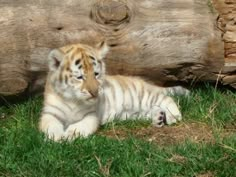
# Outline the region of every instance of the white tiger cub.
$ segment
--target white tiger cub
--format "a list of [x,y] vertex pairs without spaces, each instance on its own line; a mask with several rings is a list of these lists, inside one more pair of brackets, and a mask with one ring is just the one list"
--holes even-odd
[[181,120],[182,116],[175,102],[168,94],[188,94],[188,90],[181,87],[174,87],[166,88],[153,85],[137,77],[118,76],[111,76],[105,75],[105,65],[103,59],[109,50],[106,44],[103,42],[95,47],[82,44],[69,45],[61,48],[52,50],[49,55],[49,71],[45,88],[44,99],[44,104],[39,123],[39,129],[47,135],[51,139],[57,141],[61,139],[73,139],[79,136],[85,137],[93,133],[98,129],[99,125],[117,119],[141,118],[146,119],[152,119],[153,125],[160,127],[166,124],[171,124]]

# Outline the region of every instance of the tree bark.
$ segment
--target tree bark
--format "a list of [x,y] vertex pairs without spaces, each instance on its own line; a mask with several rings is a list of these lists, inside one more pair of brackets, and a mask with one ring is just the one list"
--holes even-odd
[[[90,1],[80,0],[61,1],[55,0],[23,0],[19,1],[9,0],[0,0],[0,42],[1,46],[0,55],[0,95],[12,95],[24,92],[32,92],[43,88],[47,70],[47,56],[50,50],[64,45],[81,42],[93,45],[104,37],[112,48],[106,58],[107,70],[108,74],[138,75],[148,79],[158,84],[163,85],[178,81],[190,83],[201,81],[218,81],[235,86],[236,81],[235,68],[225,69],[226,61],[231,57],[231,50],[236,49],[235,43],[227,43],[225,47],[229,53],[224,58],[224,48],[220,30],[216,26],[216,15],[213,11],[212,6],[204,0],[135,0],[88,0]],[[234,38],[235,34],[231,33],[223,37]],[[230,25],[231,28],[235,29],[234,25]]]

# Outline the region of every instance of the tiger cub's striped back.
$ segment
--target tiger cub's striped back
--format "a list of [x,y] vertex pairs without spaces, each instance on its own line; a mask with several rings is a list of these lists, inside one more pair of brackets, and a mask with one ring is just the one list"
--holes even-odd
[[[156,86],[149,83],[140,78],[132,76],[124,76],[118,75],[116,76],[106,76],[102,86],[103,90],[98,98],[98,105],[97,112],[98,116],[102,119],[103,124],[116,118],[118,119],[137,118],[152,118],[156,125],[157,126],[161,126],[165,124],[163,123],[169,124],[173,123],[182,118],[181,114],[176,104],[173,99],[168,95],[173,94],[177,94],[188,95],[188,90],[178,86],[165,88]],[[164,113],[163,118],[164,119],[160,118],[160,113]]]

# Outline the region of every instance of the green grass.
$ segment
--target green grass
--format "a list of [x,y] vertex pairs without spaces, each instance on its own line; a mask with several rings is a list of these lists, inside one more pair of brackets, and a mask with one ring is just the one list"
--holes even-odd
[[[39,133],[37,129],[37,124],[42,104],[42,98],[35,98],[20,104],[0,107],[0,124],[0,176],[38,176],[42,177],[71,176],[91,177],[106,176],[128,177],[143,176],[197,176],[201,174],[211,174],[215,176],[236,176],[236,134],[233,133],[226,137],[217,139],[213,142],[205,142],[197,143],[190,140],[173,145],[160,146],[157,144],[142,140],[130,135],[124,140],[110,138],[96,134],[86,139],[78,139],[70,143],[66,142],[56,143],[45,139],[43,134]],[[228,126],[236,128],[236,93],[229,91],[215,91],[210,85],[200,89],[193,89],[189,98],[179,98],[179,102],[183,115],[183,123],[194,122],[203,122],[215,129],[223,129]],[[136,121],[138,122],[127,121],[123,122],[117,122],[103,126],[101,131],[107,130],[113,128],[121,128],[130,129],[150,126],[148,122]]]

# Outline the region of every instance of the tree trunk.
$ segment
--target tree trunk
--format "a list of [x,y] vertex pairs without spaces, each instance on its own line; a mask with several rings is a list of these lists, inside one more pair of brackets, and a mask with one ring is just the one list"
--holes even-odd
[[[0,0],[0,11],[1,15],[0,20],[0,43],[1,47],[0,54],[0,95],[12,95],[21,93],[25,91],[30,92],[43,88],[47,69],[47,56],[50,50],[68,44],[81,42],[93,45],[102,38],[106,39],[111,47],[111,50],[106,58],[107,70],[108,74],[114,74],[137,75],[142,76],[158,84],[165,84],[178,81],[190,83],[200,81],[221,81],[226,84],[230,84],[235,87],[236,79],[235,70],[235,66],[226,67],[231,57],[236,55],[230,51],[235,51],[236,45],[235,34],[229,30],[228,35],[224,34],[224,40],[228,41],[225,46],[226,50],[226,58],[224,58],[224,48],[220,30],[216,28],[216,15],[212,6],[204,0],[118,0],[73,0],[67,1],[49,0],[23,0],[19,1],[9,0]],[[234,24],[230,24],[230,28],[235,30]]]

